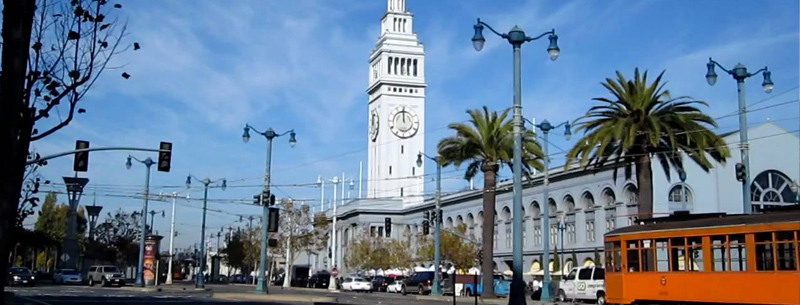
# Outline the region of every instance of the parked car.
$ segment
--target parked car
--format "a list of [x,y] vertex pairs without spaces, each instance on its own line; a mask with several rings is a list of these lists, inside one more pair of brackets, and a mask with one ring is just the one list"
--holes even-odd
[[7,272],[7,285],[10,286],[16,285],[29,286],[33,287],[35,284],[35,277],[29,269],[24,267],[10,267]]
[[382,276],[377,276],[372,279],[373,290],[375,291],[382,292],[386,292],[389,284],[392,280],[390,278]]
[[314,274],[308,279],[307,286],[309,288],[328,288],[329,286],[330,277],[331,277],[330,273],[324,272],[319,272],[315,274]]
[[121,287],[125,285],[125,281],[124,276],[121,272],[116,266],[110,265],[96,265],[90,267],[86,277],[89,286],[94,286],[96,282],[100,282],[103,287],[113,285],[115,284]]
[[359,277],[345,277],[342,283],[342,289],[348,291],[357,291],[372,292],[372,283],[363,278]]
[[387,292],[396,293],[400,293],[402,289],[403,281],[401,280],[397,280],[399,281],[393,281],[387,286],[386,291]]
[[[495,274],[493,277],[493,286],[495,295],[500,296],[507,296],[510,292],[510,281],[505,279],[502,274]],[[479,278],[479,282],[477,286],[473,283],[467,283],[463,286],[467,295],[471,296],[476,294],[480,295],[483,290],[483,285],[482,278]]]
[[431,292],[432,284],[434,280],[434,271],[421,271],[413,274],[407,278],[403,281],[403,285],[401,291],[404,296],[409,292],[417,293],[421,295],[428,294]]
[[83,281],[81,274],[81,272],[73,269],[59,269],[54,272],[52,282],[60,284],[81,284]]
[[565,302],[569,300],[591,301],[600,304],[605,304],[605,292],[604,287],[605,271],[603,267],[590,266],[586,267],[573,268],[567,276],[561,281],[559,290],[556,295],[556,299],[560,302]]

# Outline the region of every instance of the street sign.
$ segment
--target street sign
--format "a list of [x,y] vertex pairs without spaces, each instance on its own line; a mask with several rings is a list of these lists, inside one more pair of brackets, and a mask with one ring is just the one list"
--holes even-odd
[[335,267],[334,267],[331,272],[331,274],[333,277],[337,277],[339,272],[338,273],[338,269]]
[[65,253],[60,256],[60,259],[65,262],[69,260],[70,256],[66,253]]

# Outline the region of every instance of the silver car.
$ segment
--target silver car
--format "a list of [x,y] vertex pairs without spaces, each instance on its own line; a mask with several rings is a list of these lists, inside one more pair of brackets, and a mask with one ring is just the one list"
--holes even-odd
[[110,265],[98,265],[96,266],[91,266],[86,276],[89,286],[94,286],[98,281],[103,286],[119,285],[120,287],[125,285],[125,281],[124,276],[121,272],[116,266]]
[[81,284],[83,281],[81,274],[79,271],[72,269],[60,269],[56,270],[53,276],[53,282],[60,284]]

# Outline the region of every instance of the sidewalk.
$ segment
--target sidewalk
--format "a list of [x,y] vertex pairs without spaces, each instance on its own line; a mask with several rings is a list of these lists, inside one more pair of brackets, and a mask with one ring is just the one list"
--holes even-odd
[[[452,296],[433,296],[425,295],[423,296],[416,296],[416,299],[421,301],[428,300],[433,301],[448,302],[452,302],[453,298]],[[508,298],[484,299],[478,297],[478,304],[504,305],[508,304]],[[456,299],[458,304],[475,304],[475,297],[457,297]],[[565,303],[546,302],[536,301],[526,298],[526,304],[531,305],[548,305],[563,304]]]
[[250,301],[271,302],[307,303],[338,303],[337,298],[333,297],[308,295],[288,294],[267,294],[245,293],[214,293],[211,297],[215,299],[228,300]]

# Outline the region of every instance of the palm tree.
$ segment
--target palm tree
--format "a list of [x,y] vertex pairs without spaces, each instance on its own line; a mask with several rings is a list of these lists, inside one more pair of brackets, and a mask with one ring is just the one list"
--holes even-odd
[[[478,109],[466,111],[470,117],[469,124],[463,123],[453,123],[447,126],[456,132],[456,135],[442,139],[438,144],[438,150],[442,167],[452,164],[458,167],[464,162],[468,162],[464,178],[468,180],[476,176],[479,170],[483,172],[484,178],[482,238],[482,246],[483,256],[482,260],[483,290],[482,296],[493,296],[493,252],[495,208],[495,190],[497,173],[503,163],[512,169],[513,143],[511,120],[507,120],[508,108],[499,114],[495,111],[489,112],[488,108],[484,106],[482,111]],[[523,162],[522,167],[525,174],[529,173],[533,167],[538,170],[544,169],[541,160],[543,153],[532,131],[528,130],[523,132]]]
[[672,97],[669,91],[664,89],[666,82],[661,82],[664,71],[651,83],[647,83],[647,71],[641,76],[637,67],[634,80],[628,80],[617,70],[617,80],[607,78],[602,85],[612,94],[611,98],[593,98],[603,104],[592,107],[577,123],[577,131],[584,130],[584,135],[569,152],[567,156],[567,165],[579,158],[581,165],[588,166],[601,167],[610,162],[614,164],[614,176],[616,180],[618,165],[624,165],[626,179],[631,178],[632,164],[636,164],[636,178],[639,195],[638,199],[640,218],[649,218],[653,213],[652,194],[652,176],[651,161],[654,156],[665,171],[668,181],[670,177],[670,166],[683,175],[684,153],[707,173],[713,165],[709,157],[715,161],[724,164],[730,153],[722,138],[710,130],[718,127],[715,120],[702,112],[697,106],[707,106],[706,102],[693,99],[687,96]]

